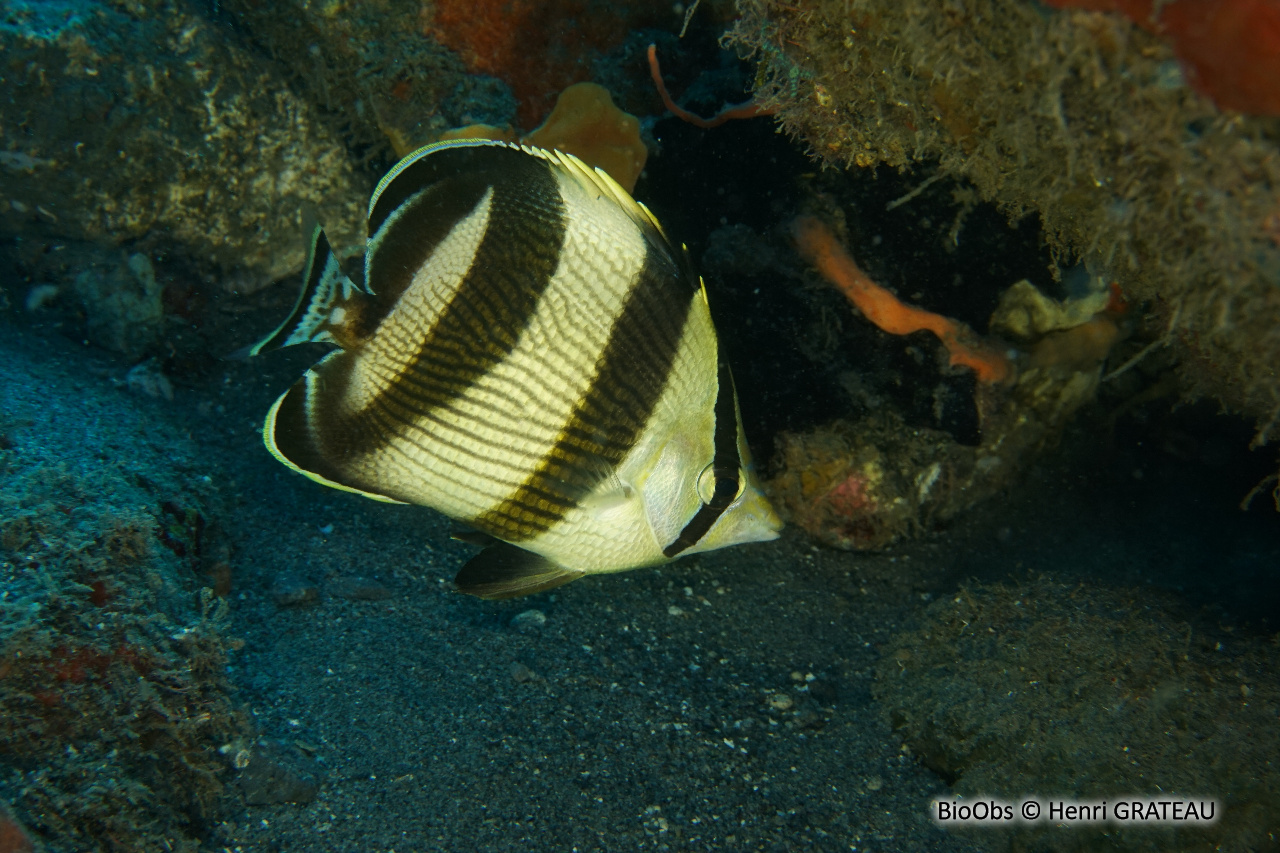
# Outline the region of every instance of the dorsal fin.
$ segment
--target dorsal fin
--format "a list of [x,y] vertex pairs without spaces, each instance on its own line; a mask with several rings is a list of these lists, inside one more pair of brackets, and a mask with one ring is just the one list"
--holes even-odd
[[502,140],[468,138],[442,141],[423,146],[402,159],[380,181],[371,197],[368,213],[371,237],[396,207],[407,197],[422,188],[425,180],[417,167],[435,155],[452,150],[469,149],[482,156],[486,149],[509,149],[523,152],[543,160],[554,170],[568,177],[589,191],[612,199],[638,226],[648,242],[661,252],[673,258],[682,268],[691,269],[683,246],[678,246],[670,240],[656,216],[602,169],[588,165],[572,154],[558,150]]
[[542,556],[504,542],[500,542],[485,549],[470,560],[457,574],[454,581],[460,592],[491,600],[519,597],[551,589],[582,577],[586,573],[563,567]]
[[334,343],[346,349],[363,338],[364,317],[371,301],[367,292],[356,286],[343,272],[320,225],[314,224],[310,233],[308,258],[301,291],[291,313],[273,332],[247,351],[250,356],[305,342]]
[[615,201],[621,210],[625,212],[638,227],[648,243],[661,253],[668,255],[684,269],[692,271],[684,245],[677,247],[669,238],[656,216],[642,203],[634,199],[629,192],[601,168],[588,165],[572,154],[558,150],[538,148],[522,144],[521,149],[547,161],[560,172],[568,176],[589,192],[598,193]]

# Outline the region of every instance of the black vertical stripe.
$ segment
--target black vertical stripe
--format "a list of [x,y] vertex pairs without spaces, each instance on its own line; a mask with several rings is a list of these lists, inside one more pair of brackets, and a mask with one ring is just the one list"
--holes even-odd
[[381,192],[369,214],[368,233],[371,238],[409,198],[418,194],[425,188],[450,184],[467,176],[500,173],[509,168],[520,169],[525,163],[538,159],[519,149],[498,142],[469,140],[454,147],[443,147],[419,157],[398,174]]
[[[367,261],[367,281],[385,310],[391,308],[452,228],[475,209],[486,191],[492,187],[494,192],[486,241],[493,240],[487,261],[497,266],[525,260],[523,256],[550,257],[553,269],[563,240],[565,212],[551,163],[522,151],[501,146],[446,148],[429,154],[407,167],[380,195],[368,224],[369,239],[378,238]],[[504,237],[517,243],[503,248],[500,242]],[[386,230],[378,234],[395,214]]]
[[[439,183],[419,188],[418,192],[406,199],[395,222],[381,235],[370,225],[371,250],[366,259],[366,280],[384,315],[392,309],[411,282],[416,273],[460,220],[472,212],[490,186],[489,176],[470,173],[451,177]],[[375,243],[371,242],[376,235],[380,239]]]
[[[481,377],[509,356],[534,313],[557,268],[566,234],[567,216],[554,173],[545,161],[511,149],[480,149],[508,161],[488,173],[493,180],[488,225],[470,267],[453,296],[422,337],[402,373],[362,411],[341,419],[333,416],[338,407],[324,406],[323,444],[334,452],[368,454],[395,438],[382,425],[391,411],[398,420],[420,418],[451,405]],[[487,187],[478,183],[465,186],[473,207],[459,213],[454,200],[442,200],[445,190],[408,197],[409,208],[385,228],[370,263],[371,285],[381,297],[383,290],[403,290],[456,220],[470,212]],[[458,153],[447,149],[434,156]],[[456,218],[442,223],[446,213]],[[351,363],[334,368],[351,370]]]
[[511,542],[527,541],[549,529],[601,482],[611,476],[645,429],[666,384],[699,291],[668,254],[651,248],[597,363],[597,373],[543,462],[509,498],[473,522],[482,530]]
[[[379,304],[373,315],[380,321],[458,221],[473,211],[487,190],[492,189],[488,226],[465,278],[431,327],[425,330],[405,370],[362,411],[343,415],[338,401],[345,395],[359,352],[335,354],[314,369],[319,379],[312,391],[302,381],[290,391],[278,414],[274,439],[278,450],[300,468],[343,485],[400,499],[408,499],[354,476],[347,463],[387,445],[397,437],[388,424],[414,419],[450,405],[480,378],[508,356],[530,320],[557,267],[566,234],[567,215],[551,163],[517,149],[489,146],[473,148],[441,149],[412,164],[384,189],[368,225],[372,235],[387,224],[367,262],[367,281]],[[313,406],[321,415],[309,422],[307,411]],[[405,208],[392,220],[395,200]]]
[[328,418],[312,419],[310,411],[320,397],[319,408],[328,414],[323,398],[339,399],[345,394],[350,380],[353,353],[336,351],[314,367],[286,393],[277,410],[272,436],[272,441],[279,453],[300,469],[348,487],[401,500],[406,498],[388,493],[383,485],[354,476],[348,463],[357,458],[364,448],[377,446],[385,440],[385,430],[378,424],[367,419],[339,421],[340,432],[328,427],[332,421]]
[[280,402],[272,429],[271,440],[281,454],[300,469],[332,480],[332,467],[312,440],[310,433],[307,412],[307,380],[305,377],[293,385]]
[[703,504],[673,542],[663,549],[663,555],[670,559],[698,543],[736,498],[741,487],[741,461],[738,446],[738,434],[736,392],[730,371],[725,363],[721,361],[719,369],[719,380],[715,408],[713,473],[715,478],[713,495],[710,501]]

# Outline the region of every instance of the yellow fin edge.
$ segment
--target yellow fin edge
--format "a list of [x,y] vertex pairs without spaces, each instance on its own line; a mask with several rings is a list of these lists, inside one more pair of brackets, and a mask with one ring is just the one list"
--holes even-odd
[[587,165],[574,155],[554,149],[549,149],[527,144],[500,140],[467,138],[439,141],[420,147],[403,158],[379,181],[370,199],[368,213],[370,218],[382,193],[404,170],[422,158],[443,149],[474,147],[499,147],[519,150],[542,159],[563,170],[584,185],[609,195],[634,219],[643,226],[653,227],[665,241],[669,240],[659,220],[646,206],[638,201],[603,169]]
[[403,504],[407,503],[386,496],[357,489],[331,480],[313,472],[308,471],[296,465],[281,452],[274,441],[274,429],[278,410],[289,391],[287,391],[274,402],[266,416],[262,430],[263,441],[268,450],[279,462],[296,472],[324,486],[360,495],[377,501],[395,504]]

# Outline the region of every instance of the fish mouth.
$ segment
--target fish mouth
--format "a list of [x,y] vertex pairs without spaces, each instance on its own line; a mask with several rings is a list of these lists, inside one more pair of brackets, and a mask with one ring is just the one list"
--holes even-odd
[[763,506],[765,512],[764,517],[759,520],[759,524],[770,533],[767,537],[762,537],[760,541],[770,541],[779,537],[784,526],[784,523],[773,508],[771,504],[762,496],[760,501]]
[[754,484],[750,484],[738,504],[732,508],[733,529],[727,537],[735,544],[754,542],[771,541],[779,537],[784,524],[765,495]]

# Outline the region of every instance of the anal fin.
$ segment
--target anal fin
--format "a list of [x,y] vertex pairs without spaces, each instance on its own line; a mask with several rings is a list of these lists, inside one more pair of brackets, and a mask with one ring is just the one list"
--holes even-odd
[[466,529],[459,529],[451,532],[449,537],[453,540],[485,548],[499,544],[503,541],[491,535],[478,530]]
[[472,558],[457,574],[455,582],[460,592],[491,600],[513,598],[549,590],[584,576],[584,572],[565,568],[544,557],[506,543],[500,543],[489,547]]

